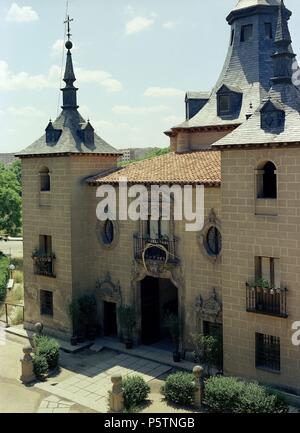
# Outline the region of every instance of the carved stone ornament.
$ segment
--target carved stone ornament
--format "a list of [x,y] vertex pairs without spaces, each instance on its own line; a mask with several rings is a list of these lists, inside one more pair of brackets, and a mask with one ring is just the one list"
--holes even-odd
[[98,279],[96,283],[96,286],[98,293],[101,297],[101,298],[110,300],[118,303],[122,302],[121,301],[122,296],[120,283],[118,280],[115,284],[112,280],[110,272],[107,272],[107,273],[103,279]]
[[216,320],[221,313],[222,311],[222,303],[219,299],[215,287],[213,290],[212,296],[205,300],[204,300],[202,296],[200,294],[196,299],[196,303],[195,305],[197,313],[207,317],[212,318]]

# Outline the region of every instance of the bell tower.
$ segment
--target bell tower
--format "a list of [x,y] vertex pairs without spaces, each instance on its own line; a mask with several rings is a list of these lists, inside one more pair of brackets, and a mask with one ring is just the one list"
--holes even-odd
[[61,89],[63,96],[62,111],[55,121],[50,120],[43,135],[36,141],[17,155],[22,160],[23,193],[24,280],[25,292],[25,326],[29,329],[37,322],[42,322],[47,332],[62,338],[68,338],[72,333],[72,325],[69,310],[71,302],[79,296],[93,290],[95,283],[89,269],[89,244],[87,240],[90,228],[88,218],[90,214],[94,215],[90,208],[93,201],[91,190],[86,184],[85,178],[116,167],[120,153],[96,134],[90,122],[85,120],[78,111],[77,94],[78,90],[74,84],[76,80],[71,53],[72,47],[70,24],[72,20],[68,17],[65,23],[67,25],[66,58],[64,78],[65,86]]

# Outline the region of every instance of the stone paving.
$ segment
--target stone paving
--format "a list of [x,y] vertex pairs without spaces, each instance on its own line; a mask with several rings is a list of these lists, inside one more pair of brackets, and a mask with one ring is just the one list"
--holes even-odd
[[73,405],[74,407],[74,403],[69,401],[63,400],[62,401],[59,397],[52,395],[48,397],[47,397],[42,401],[40,405],[37,413],[69,413]]
[[41,390],[46,391],[54,395],[86,407],[99,412],[106,413],[108,408],[108,391],[112,389],[111,376],[114,374],[121,374],[123,377],[133,375],[138,375],[144,378],[147,383],[171,370],[172,366],[165,366],[153,361],[150,361],[125,354],[118,355],[114,355],[110,358],[100,363],[96,363],[84,366],[66,379],[60,381],[56,378],[49,379],[46,383],[36,383],[35,387]]

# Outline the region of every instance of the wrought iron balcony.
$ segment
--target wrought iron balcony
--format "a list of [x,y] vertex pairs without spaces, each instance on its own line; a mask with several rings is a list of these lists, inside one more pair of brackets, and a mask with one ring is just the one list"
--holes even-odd
[[37,275],[45,276],[55,278],[56,276],[54,272],[54,265],[55,255],[52,253],[49,254],[45,253],[42,254],[38,252],[34,252],[32,256],[32,257],[34,261],[34,273]]
[[256,313],[284,318],[288,318],[287,309],[287,288],[281,289],[264,288],[253,285],[246,283],[247,309],[248,312]]
[[139,234],[134,234],[134,256],[136,260],[151,260],[160,262],[164,264],[168,263],[176,265],[180,262],[176,255],[176,245],[177,241],[175,238],[169,239],[165,237],[158,238],[154,239],[147,237],[140,236]]

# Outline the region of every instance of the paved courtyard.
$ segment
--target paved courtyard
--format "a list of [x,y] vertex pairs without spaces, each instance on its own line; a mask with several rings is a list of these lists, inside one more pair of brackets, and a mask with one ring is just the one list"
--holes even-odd
[[111,376],[114,374],[120,374],[124,377],[137,374],[143,377],[147,383],[171,370],[171,366],[167,366],[151,361],[149,361],[125,354],[111,354],[106,360],[99,362],[96,356],[92,356],[90,361],[86,361],[82,367],[77,366],[76,371],[71,374],[70,377],[60,380],[56,377],[48,379],[46,383],[39,383],[35,385],[36,388],[50,393],[63,399],[69,400],[73,402],[99,412],[107,412],[108,391],[112,389]]

